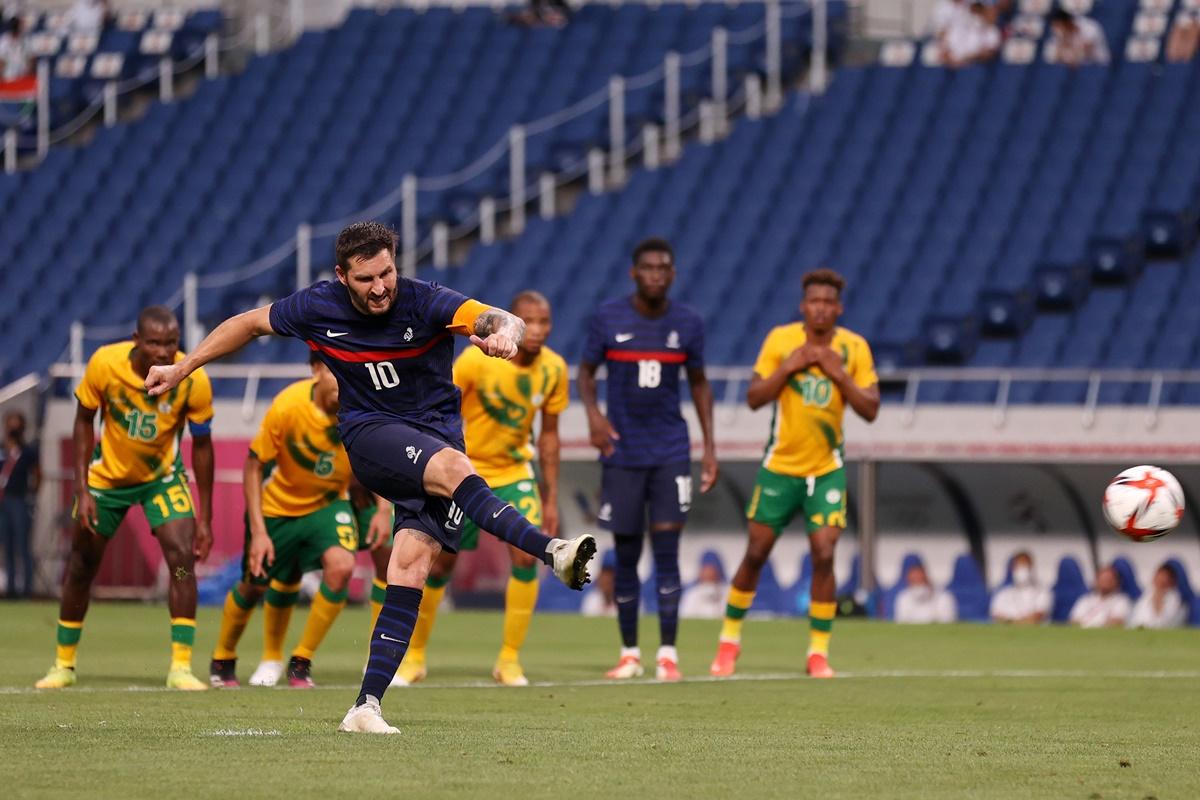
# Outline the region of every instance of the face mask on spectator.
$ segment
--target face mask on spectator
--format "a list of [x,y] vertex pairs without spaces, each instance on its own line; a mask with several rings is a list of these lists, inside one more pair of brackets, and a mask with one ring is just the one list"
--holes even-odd
[[1018,565],[1013,567],[1012,576],[1014,585],[1021,586],[1028,586],[1032,584],[1032,573],[1030,568],[1025,565]]

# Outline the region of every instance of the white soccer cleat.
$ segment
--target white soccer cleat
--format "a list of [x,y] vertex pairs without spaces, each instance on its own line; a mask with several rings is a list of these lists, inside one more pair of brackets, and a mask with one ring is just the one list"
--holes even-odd
[[260,662],[248,682],[250,686],[271,687],[276,685],[282,676],[284,668],[283,661],[267,660]]
[[338,728],[339,732],[382,734],[400,734],[400,729],[390,725],[383,719],[380,704],[374,697],[369,696],[364,704],[353,706],[347,713]]
[[398,669],[388,686],[394,688],[401,688],[410,686],[410,684],[400,673]]
[[591,580],[586,566],[595,554],[597,549],[595,537],[589,534],[585,534],[570,540],[554,539],[547,547],[547,551],[552,557],[552,569],[555,575],[571,589],[580,590]]

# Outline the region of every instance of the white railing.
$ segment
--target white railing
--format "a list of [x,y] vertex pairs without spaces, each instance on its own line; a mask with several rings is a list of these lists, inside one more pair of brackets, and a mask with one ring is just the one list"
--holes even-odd
[[[764,5],[764,21],[737,31],[715,29],[709,43],[688,53],[667,52],[663,64],[636,76],[615,76],[605,85],[570,106],[536,120],[516,125],[476,160],[451,174],[422,177],[406,174],[400,184],[363,209],[336,220],[300,223],[294,236],[255,261],[234,270],[185,277],[184,284],[163,303],[174,310],[184,307],[184,319],[196,319],[197,291],[227,287],[277,267],[295,254],[296,287],[307,286],[313,278],[312,239],[333,236],[351,222],[379,217],[400,208],[400,264],[405,275],[414,276],[418,262],[429,257],[438,268],[448,267],[450,243],[476,234],[485,245],[497,238],[501,216],[507,215],[509,234],[518,234],[523,226],[525,205],[534,201],[545,218],[555,214],[555,195],[561,187],[588,175],[588,187],[594,194],[622,185],[627,164],[640,156],[649,170],[680,156],[682,135],[696,129],[706,143],[727,134],[729,117],[743,111],[751,117],[778,110],[782,102],[782,20],[824,8],[826,0],[753,0]],[[558,172],[529,176],[524,159],[529,138],[542,135],[607,104],[610,109],[610,138],[607,151],[593,150]],[[417,224],[420,193],[442,192],[466,184],[505,159],[509,158],[509,197],[483,197],[476,210],[454,228],[441,221],[421,240]],[[644,91],[662,82],[664,89],[663,130],[654,127],[629,141],[624,111],[625,99],[632,92]],[[727,47],[763,41],[767,73],[765,88],[754,74],[731,92],[728,86]],[[710,98],[701,102],[698,108],[684,115],[680,88],[682,71],[710,62]],[[116,325],[82,327],[85,339],[104,341],[130,332],[133,322]],[[198,325],[185,327],[185,343],[192,348],[203,335]],[[813,58],[824,64],[824,32],[814,32],[814,40],[823,47]],[[814,24],[825,25],[825,13],[813,13]]]

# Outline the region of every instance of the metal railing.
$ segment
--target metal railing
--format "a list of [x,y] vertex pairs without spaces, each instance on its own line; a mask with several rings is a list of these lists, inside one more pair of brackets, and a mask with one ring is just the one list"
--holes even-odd
[[[743,110],[749,118],[778,110],[782,104],[782,20],[812,12],[815,44],[810,67],[811,88],[820,92],[826,83],[825,0],[747,0],[764,5],[764,21],[735,32],[716,27],[709,43],[688,53],[667,52],[663,64],[637,76],[613,76],[607,84],[568,107],[513,128],[472,163],[448,175],[420,177],[410,174],[373,204],[337,220],[299,224],[295,235],[252,263],[224,272],[185,276],[182,286],[163,303],[173,309],[184,308],[184,341],[190,350],[204,335],[197,321],[198,290],[228,287],[275,268],[295,254],[296,288],[309,285],[313,278],[312,239],[333,236],[350,222],[378,217],[400,208],[400,266],[405,275],[414,276],[418,262],[429,257],[439,269],[448,265],[450,243],[477,234],[483,244],[496,240],[501,215],[507,214],[508,233],[518,235],[524,227],[526,204],[537,201],[540,215],[549,219],[556,211],[555,196],[559,188],[586,175],[590,192],[599,193],[622,185],[629,160],[641,156],[650,170],[681,155],[683,134],[696,130],[701,141],[710,142],[727,134],[729,115]],[[525,148],[529,137],[541,135],[607,104],[610,108],[608,149],[591,151],[559,171],[529,176],[525,164]],[[417,223],[420,192],[441,192],[465,184],[501,161],[509,157],[509,197],[483,197],[476,210],[454,228],[441,221],[421,240]],[[626,135],[625,98],[629,92],[644,91],[660,83],[664,86],[663,127],[649,126],[631,145]],[[764,84],[757,75],[748,76],[744,85],[729,91],[727,47],[748,44],[762,39],[767,76]],[[681,71],[710,62],[711,96],[689,113],[683,113],[680,89]],[[117,325],[72,327],[72,339],[108,340],[132,330],[133,322]]]

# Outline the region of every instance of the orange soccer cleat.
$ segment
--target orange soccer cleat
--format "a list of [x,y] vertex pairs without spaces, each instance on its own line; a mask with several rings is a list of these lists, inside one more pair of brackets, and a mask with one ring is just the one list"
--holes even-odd
[[814,678],[831,678],[835,677],[835,672],[830,666],[826,655],[817,653],[808,655],[806,671],[808,675]]
[[735,663],[740,653],[740,644],[737,642],[720,640],[716,656],[710,667],[710,675],[717,677],[729,677],[735,674]]

